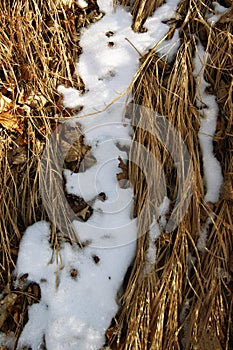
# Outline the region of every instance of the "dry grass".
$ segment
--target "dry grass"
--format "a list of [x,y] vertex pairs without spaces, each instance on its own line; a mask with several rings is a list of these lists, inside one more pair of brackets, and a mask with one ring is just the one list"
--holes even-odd
[[[233,325],[232,321],[233,285],[232,251],[233,245],[232,205],[233,195],[232,149],[233,144],[232,87],[232,6],[216,25],[211,27],[206,20],[206,15],[213,4],[196,1],[182,1],[177,10],[179,20],[172,23],[175,28],[179,28],[181,44],[174,60],[169,65],[154,49],[142,58],[141,67],[134,83],[133,102],[146,107],[164,116],[181,133],[189,152],[194,169],[193,188],[193,197],[187,212],[177,229],[170,234],[163,233],[155,243],[157,250],[157,259],[155,267],[149,274],[145,274],[146,252],[148,245],[147,234],[138,239],[137,254],[122,301],[122,307],[117,319],[113,335],[108,341],[120,349],[189,349],[202,350],[211,348],[216,349],[233,349]],[[198,137],[200,118],[195,102],[199,92],[193,77],[193,58],[197,51],[196,38],[200,40],[210,54],[210,60],[206,66],[205,77],[210,84],[209,93],[214,94],[219,107],[218,122],[214,142],[216,156],[221,163],[224,179],[221,199],[215,205],[204,202],[203,166]],[[147,178],[133,162],[130,171],[130,177],[135,193],[135,213],[138,217],[138,232],[140,236],[152,221],[152,208],[159,203],[159,188],[153,187],[154,195],[147,193],[154,179]],[[165,172],[169,196],[173,202],[177,196],[178,178],[173,170],[174,166],[171,158],[167,151],[153,135],[153,121],[149,113],[147,122],[152,134],[139,127],[135,129],[135,140],[145,146],[159,161]],[[213,214],[208,236],[207,245],[203,254],[197,247],[201,226]],[[133,125],[141,123],[136,112]],[[156,168],[151,176],[156,179]],[[140,164],[140,157],[136,163]]]
[[[161,201],[159,187],[153,186],[153,196],[149,189],[160,169],[154,169],[148,179],[133,162],[130,166],[130,178],[134,187],[135,197],[134,215],[138,217],[138,232],[140,236],[137,246],[137,254],[122,299],[122,307],[116,318],[116,325],[107,332],[108,343],[119,349],[151,349],[158,350],[185,349],[202,350],[211,348],[228,350],[233,349],[232,321],[233,263],[233,225],[232,220],[233,204],[233,170],[232,47],[232,7],[216,25],[211,27],[207,22],[206,15],[212,9],[212,0],[207,2],[182,0],[177,10],[177,18],[169,23],[171,27],[167,39],[171,38],[175,29],[179,29],[181,44],[175,58],[169,64],[157,51],[158,44],[146,55],[141,58],[141,67],[133,82],[133,102],[167,117],[168,122],[176,128],[184,140],[190,155],[194,174],[192,191],[193,195],[188,211],[179,226],[170,234],[163,233],[156,242],[157,260],[153,270],[145,274],[145,260],[148,243],[148,234],[141,235],[152,221],[153,213],[151,209]],[[0,77],[0,119],[1,127],[0,169],[2,181],[0,185],[0,223],[1,243],[0,247],[1,265],[0,285],[6,296],[13,286],[11,273],[15,267],[20,239],[27,226],[46,217],[39,193],[38,171],[42,153],[47,139],[56,126],[59,117],[69,117],[73,111],[64,109],[57,93],[57,85],[73,86],[81,91],[85,89],[82,81],[75,71],[75,62],[81,52],[79,45],[79,29],[100,18],[95,1],[89,0],[89,6],[85,12],[72,1],[4,0],[0,4],[0,17],[2,25],[0,55],[1,60]],[[209,92],[215,95],[219,108],[218,124],[214,140],[215,152],[223,170],[224,182],[221,198],[215,205],[204,201],[203,165],[198,138],[200,123],[199,113],[195,102],[199,92],[193,77],[193,58],[196,51],[196,37],[208,50],[211,56],[205,71],[205,79],[210,83]],[[168,194],[175,209],[180,175],[176,173],[172,157],[158,138],[138,127],[135,131],[134,139],[146,147],[160,163],[165,173]],[[133,15],[132,27],[136,31],[142,31],[146,19],[164,1],[122,0],[120,4],[130,7]],[[26,312],[28,303],[23,299],[23,316],[18,320],[13,309],[3,326],[4,331],[13,330],[18,337],[27,318]],[[205,253],[198,252],[197,245],[201,226],[213,212]],[[150,129],[154,122],[150,114],[145,121]],[[54,228],[53,245],[57,243],[56,228]],[[143,160],[145,167],[150,167],[149,158]],[[139,121],[135,112],[133,124],[137,125]],[[189,191],[189,184],[185,184],[185,193]],[[136,155],[132,154],[133,159],[140,162]],[[35,298],[40,299],[36,293],[31,293]]]
[[143,25],[148,17],[152,15],[156,9],[162,5],[165,1],[163,0],[148,1],[146,0],[136,0],[132,1],[128,0],[114,0],[114,4],[116,5],[118,3],[126,7],[129,7],[131,11],[133,19],[132,24],[132,29],[136,32],[143,32],[146,30],[143,26]]
[[[81,52],[79,44],[80,34],[79,29],[101,18],[95,1],[90,1],[85,11],[77,5],[75,1],[49,0],[45,2],[41,0],[2,0],[0,4],[0,20],[1,24],[0,39],[0,122],[2,126],[0,130],[0,174],[2,180],[0,186],[0,229],[1,239],[0,250],[1,264],[0,283],[1,297],[12,296],[11,291],[13,287],[11,274],[15,267],[20,239],[27,226],[46,217],[39,193],[39,168],[41,156],[47,139],[55,128],[59,118],[72,116],[73,110],[63,109],[61,99],[57,92],[57,85],[72,86],[84,92],[84,85],[81,79],[76,73],[75,64]],[[14,331],[17,339],[27,318],[25,311],[28,305],[22,305],[22,313],[18,320],[17,300],[13,300],[6,314],[1,317],[0,324],[5,332]],[[56,233],[52,238],[52,243],[56,246]],[[28,294],[23,288],[22,292]],[[54,227],[53,232],[57,233]]]

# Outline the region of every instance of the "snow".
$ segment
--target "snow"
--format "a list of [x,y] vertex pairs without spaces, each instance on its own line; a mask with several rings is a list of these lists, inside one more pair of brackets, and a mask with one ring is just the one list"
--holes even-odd
[[[98,349],[105,344],[105,333],[118,309],[117,294],[121,287],[126,272],[135,257],[137,233],[137,221],[129,217],[132,208],[133,192],[132,188],[121,189],[115,175],[120,172],[118,157],[127,160],[127,153],[119,149],[118,145],[129,145],[131,141],[131,129],[129,123],[122,122],[122,117],[126,96],[119,97],[128,87],[139,66],[139,52],[144,54],[169,31],[169,27],[160,21],[173,17],[178,1],[170,0],[156,11],[153,16],[146,21],[145,26],[149,30],[145,33],[134,33],[131,28],[132,16],[119,6],[113,12],[112,1],[98,1],[101,10],[106,14],[101,20],[82,30],[80,45],[84,49],[77,65],[77,71],[84,81],[87,92],[81,94],[73,88],[58,87],[58,91],[62,94],[65,107],[75,108],[83,105],[82,114],[77,115],[77,121],[81,125],[85,138],[85,142],[92,147],[92,153],[98,162],[83,173],[73,173],[68,170],[64,170],[67,192],[83,197],[87,201],[92,201],[93,214],[87,222],[74,221],[73,226],[82,241],[89,241],[83,249],[63,241],[59,252],[54,252],[49,243],[51,233],[49,224],[43,221],[38,222],[27,229],[21,241],[16,270],[18,277],[28,272],[28,279],[39,284],[41,289],[41,301],[29,307],[29,319],[19,339],[18,350],[29,345],[33,350],[40,348],[44,336],[47,350],[66,349],[85,350]],[[155,260],[154,241],[166,223],[165,215],[169,207],[169,201],[166,197],[159,211],[160,221],[151,228],[148,258],[150,262]],[[104,192],[107,198],[104,202],[97,197],[100,192]],[[119,103],[112,104],[108,109],[104,108],[115,99],[119,99]],[[178,38],[175,34],[173,44],[178,44]],[[85,1],[79,1],[80,6],[85,6]],[[71,271],[76,271],[77,277],[72,276]],[[72,120],[71,124],[75,126],[76,120]],[[113,31],[112,37],[106,34]],[[130,42],[138,49],[133,47]]]
[[[18,278],[27,272],[29,280],[40,284],[41,294],[40,302],[29,307],[29,320],[20,336],[17,348],[30,347],[34,350],[42,348],[44,338],[47,349],[84,350],[99,349],[105,344],[105,333],[118,310],[117,296],[128,268],[135,256],[137,235],[137,220],[130,217],[133,201],[133,191],[131,187],[124,189],[119,186],[116,175],[120,172],[118,156],[127,161],[127,154],[120,146],[130,146],[132,132],[129,121],[123,121],[122,117],[127,97],[125,93],[139,67],[139,58],[164,37],[169,30],[169,26],[161,22],[175,16],[174,12],[178,3],[178,0],[169,0],[154,13],[145,23],[146,33],[134,33],[131,28],[132,15],[119,5],[114,12],[111,1],[102,0],[97,2],[105,15],[101,20],[82,30],[80,44],[83,50],[76,67],[85,84],[85,93],[83,94],[73,88],[58,87],[59,93],[63,95],[64,107],[75,108],[83,106],[82,112],[72,121],[68,121],[75,127],[77,120],[85,136],[85,143],[91,146],[91,151],[96,160],[95,164],[81,173],[74,173],[67,169],[63,171],[66,182],[66,191],[81,197],[92,205],[93,213],[88,222],[74,221],[73,226],[81,241],[88,243],[83,249],[64,241],[58,251],[54,251],[50,244],[50,224],[44,221],[38,222],[27,229],[21,241],[16,270]],[[214,96],[206,94],[205,90],[208,85],[204,78],[203,65],[209,57],[198,43],[194,73],[200,92],[197,101],[201,117],[199,139],[202,152],[206,187],[205,201],[217,202],[223,181],[220,165],[213,153],[213,138],[216,128],[218,109]],[[148,248],[146,252],[144,270],[146,274],[152,272],[156,259],[156,251],[155,242],[166,227],[170,203],[169,198],[165,197],[154,218],[148,232]],[[161,55],[171,60],[180,45],[178,29],[174,31],[172,39],[163,41],[158,48]],[[207,231],[210,223],[210,218],[202,228],[198,246],[199,251],[204,251]],[[7,337],[0,334],[0,344],[5,345],[12,341],[11,336]],[[79,0],[78,4],[84,9],[87,5],[86,0]],[[102,192],[106,194],[106,200],[102,201],[98,196]],[[218,7],[219,13],[224,9]],[[115,99],[119,102],[112,104]]]
[[0,332],[0,344],[3,349],[4,349],[4,346],[7,350],[9,347],[9,349],[13,348],[14,344],[13,346],[15,339],[14,334],[15,333],[11,332],[7,334]]
[[165,196],[162,203],[161,204],[158,209],[157,212],[158,217],[153,216],[153,220],[149,230],[149,244],[146,253],[144,268],[144,274],[148,274],[154,270],[154,265],[156,261],[156,250],[155,243],[158,238],[165,227],[167,223],[166,216],[169,210],[170,204],[170,200]]
[[88,3],[84,0],[78,0],[77,2],[80,7],[84,8],[88,6]]
[[208,238],[207,235],[211,222],[212,222],[210,217],[208,218],[207,218],[206,222],[202,225],[200,233],[200,236],[197,243],[197,247],[200,252],[204,253],[206,248],[207,238]]
[[[132,261],[132,257],[135,252],[131,245],[109,249],[86,247],[84,251],[77,247],[64,243],[60,252],[62,260],[57,261],[56,256],[52,259],[53,252],[49,245],[50,228],[47,222],[38,222],[27,229],[21,243],[17,266],[17,272],[19,277],[27,271],[29,278],[41,286],[41,300],[39,304],[35,304],[29,308],[29,321],[23,331],[18,344],[18,349],[29,344],[35,350],[42,341],[44,334],[46,343],[48,349],[98,349],[105,341],[104,334],[118,308],[116,296],[126,269]],[[71,276],[71,270],[77,270],[77,278]],[[98,264],[93,260],[94,255],[99,258]],[[56,281],[58,277],[58,288],[56,288]]]
[[229,10],[225,7],[221,5],[217,2],[213,1],[212,6],[213,4],[214,10],[214,14],[210,14],[207,20],[209,24],[214,25],[218,20],[219,22],[220,17]]
[[197,103],[200,111],[200,129],[198,135],[203,157],[204,175],[205,176],[206,188],[205,201],[214,203],[218,200],[223,182],[221,166],[219,162],[214,155],[213,142],[213,138],[215,133],[218,114],[218,106],[215,99],[215,96],[206,93],[206,89],[209,85],[204,78],[204,66],[208,59],[208,54],[204,50],[203,46],[198,42],[197,51],[194,61],[195,67],[194,74],[199,92]]
[[[205,201],[214,203],[218,201],[223,183],[223,178],[221,166],[219,162],[214,155],[213,143],[213,139],[216,129],[218,113],[218,106],[214,96],[206,93],[206,89],[209,85],[204,78],[204,66],[208,60],[208,54],[200,43],[198,43],[196,56],[194,62],[195,65],[194,74],[199,91],[199,95],[197,101],[197,105],[200,111],[200,129],[198,135],[203,158],[204,174],[206,188]],[[199,251],[204,253],[205,251],[208,230],[211,223],[212,214],[201,227],[200,236],[197,245]]]
[[[138,68],[138,60],[141,56],[129,42],[133,44],[142,55],[153,47],[155,43],[161,40],[169,30],[169,26],[161,22],[173,16],[179,1],[175,0],[170,0],[165,4],[156,10],[153,16],[148,19],[145,24],[148,31],[144,33],[136,33],[131,30],[132,18],[130,13],[120,6],[113,12],[111,1],[98,1],[100,9],[106,14],[101,20],[82,30],[81,35],[80,45],[83,49],[83,53],[80,58],[77,64],[77,70],[79,74],[84,79],[87,92],[81,95],[73,88],[66,88],[63,86],[59,86],[58,91],[63,94],[63,102],[66,107],[75,108],[79,106],[86,106],[82,114],[93,112],[97,110],[101,110],[109,104],[123,92],[126,90]],[[105,35],[111,31],[113,35],[109,37]],[[109,42],[115,44],[111,47],[108,46]],[[175,35],[175,42],[179,38]],[[96,50],[96,43],[98,43],[98,50]],[[121,99],[122,102],[126,99]]]

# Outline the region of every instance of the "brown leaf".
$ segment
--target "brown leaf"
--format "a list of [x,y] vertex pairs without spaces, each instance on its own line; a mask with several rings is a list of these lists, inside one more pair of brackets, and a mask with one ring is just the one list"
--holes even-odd
[[98,264],[100,262],[100,258],[96,255],[93,255],[92,257],[95,263]]
[[91,216],[93,211],[91,207],[89,205],[82,210],[77,213],[77,215],[78,217],[84,219],[82,220],[87,221],[90,217]]
[[22,129],[21,126],[22,122],[22,118],[20,117],[24,117],[24,114],[25,110],[18,106],[9,98],[1,94],[0,95],[0,124],[6,129],[12,131],[16,130],[17,131],[21,133],[22,133]]
[[106,194],[104,192],[101,192],[100,194],[99,192],[98,199],[103,202],[106,200]]
[[77,269],[74,268],[70,270],[70,274],[73,279],[76,279],[78,275],[78,273]]
[[29,81],[33,80],[33,76],[34,78],[31,67],[27,64],[22,64],[24,65],[20,66],[20,70],[21,78],[23,81]]
[[120,162],[118,166],[123,172],[116,175],[119,182],[120,187],[123,188],[127,188],[129,184],[128,179],[129,181],[128,166],[128,165],[124,163],[121,157],[118,158],[118,159]]
[[125,164],[121,157],[118,157],[118,159],[120,162],[118,166],[120,168],[124,171],[122,172],[128,172],[128,165]]
[[14,150],[10,150],[7,152],[7,156],[9,163],[10,164],[17,165],[25,163],[27,160],[27,153],[25,147],[21,146],[20,146]]
[[90,217],[92,214],[93,210],[90,205],[85,202],[82,198],[77,196],[73,194],[66,194],[66,197],[69,204],[72,209],[76,215],[84,221],[87,221]]
[[0,93],[0,114],[9,110],[10,108],[11,110],[14,106],[14,105],[13,101],[9,98]]
[[41,292],[40,287],[37,283],[33,282],[35,283],[32,283],[28,286],[27,291],[30,295],[32,298],[33,296],[33,300],[31,300],[31,303],[38,301],[38,303],[41,297]]
[[106,332],[106,334],[105,334],[108,340],[113,339],[111,338],[115,335],[113,334],[117,334],[117,330],[116,327],[110,327]]
[[92,166],[96,164],[96,158],[90,153],[92,152],[88,152],[85,156],[80,165],[79,172],[84,172],[88,169],[92,167]]
[[17,294],[15,293],[10,293],[6,295],[5,298],[0,301],[0,329],[8,316],[8,309],[10,309],[15,303],[17,298]]
[[11,111],[6,111],[8,112],[2,112],[0,115],[0,124],[6,129],[12,131],[17,130],[19,126],[18,123],[18,118],[14,116],[9,112]]
[[109,31],[104,34],[108,37],[110,37],[114,35],[114,32],[113,31]]
[[17,323],[18,323],[19,319],[19,315],[18,311],[16,311],[13,316],[14,322]]

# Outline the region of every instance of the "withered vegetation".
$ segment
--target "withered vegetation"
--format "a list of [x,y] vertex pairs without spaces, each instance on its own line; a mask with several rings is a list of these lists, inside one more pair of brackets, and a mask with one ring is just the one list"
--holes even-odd
[[[102,15],[95,1],[89,0],[85,10],[74,1],[56,0],[2,0],[0,4],[0,20],[1,24],[0,39],[0,169],[1,176],[0,191],[0,232],[1,236],[0,251],[0,279],[1,301],[5,307],[1,308],[0,327],[6,333],[12,331],[16,334],[15,347],[18,338],[27,319],[27,305],[38,299],[38,292],[29,292],[30,282],[23,283],[15,290],[12,281],[12,272],[15,268],[20,240],[27,226],[41,219],[47,219],[41,200],[39,190],[39,168],[41,158],[46,141],[57,126],[58,119],[72,116],[76,111],[64,108],[60,96],[57,91],[57,85],[62,84],[68,87],[74,87],[82,93],[85,88],[81,78],[77,74],[75,65],[82,50],[79,44],[80,36],[80,29],[100,19]],[[56,248],[57,240],[57,232],[56,227],[52,227],[51,244]],[[82,137],[76,141],[80,149],[76,156],[76,162],[80,161],[79,157],[82,153]],[[70,163],[73,160],[69,154],[66,162]]]
[[[138,218],[138,231],[139,237],[136,257],[122,299],[122,306],[120,312],[107,333],[108,343],[118,349],[189,349],[202,350],[210,348],[219,349],[233,349],[233,325],[232,321],[233,285],[232,261],[233,257],[233,174],[232,170],[233,124],[232,92],[233,84],[233,55],[232,44],[233,8],[232,2],[223,2],[229,9],[213,26],[207,22],[208,15],[214,11],[212,1],[184,1],[180,2],[176,12],[176,17],[167,22],[170,26],[168,40],[172,37],[175,29],[179,29],[180,46],[175,56],[171,62],[160,55],[157,47],[141,58],[141,67],[135,78],[133,88],[133,102],[166,117],[168,121],[181,134],[190,155],[194,173],[191,203],[185,216],[177,228],[170,234],[163,233],[155,243],[157,251],[156,263],[153,270],[146,274],[145,270],[148,235],[141,235],[152,221],[153,212],[151,208],[161,203],[160,188],[153,186],[154,194],[148,193],[155,179],[159,177],[159,169],[154,168],[145,181],[145,175],[136,164],[141,164],[140,151],[136,160],[130,164],[129,177],[134,188],[135,198],[135,214]],[[214,138],[214,152],[221,165],[224,179],[220,200],[216,204],[204,202],[205,188],[203,176],[203,165],[198,136],[200,124],[200,113],[196,103],[200,93],[193,75],[194,66],[193,59],[198,52],[197,43],[198,39],[209,53],[209,58],[205,67],[205,78],[209,85],[207,93],[215,95],[219,110],[216,132]],[[156,156],[165,173],[169,197],[174,204],[177,195],[179,175],[174,171],[174,164],[167,150],[154,135],[153,129],[155,121],[151,112],[146,120],[149,128],[140,128],[140,117],[136,108],[131,112],[135,119],[133,123],[135,127],[134,140],[143,145]],[[153,2],[137,1],[120,1],[125,6],[132,5],[132,13],[138,5],[138,16],[134,15],[133,28],[140,31],[148,13],[146,7]],[[211,218],[206,246],[202,252],[198,250],[197,245],[201,229],[207,218]],[[149,166],[150,157],[144,161]],[[183,196],[187,195],[188,188],[183,192]]]
[[[148,243],[148,234],[140,235],[153,220],[151,208],[161,201],[159,187],[153,186],[153,195],[148,191],[159,169],[155,168],[147,180],[141,170],[133,163],[129,163],[129,169],[120,162],[124,174],[123,179],[129,177],[135,192],[134,215],[138,217],[138,230],[139,236],[135,261],[125,280],[120,310],[106,334],[106,344],[113,349],[136,350],[186,349],[203,350],[211,348],[228,350],[233,349],[233,323],[232,319],[233,297],[233,112],[232,104],[233,74],[232,30],[233,10],[232,0],[219,1],[229,9],[213,26],[207,22],[208,15],[214,11],[213,1],[181,0],[176,11],[176,17],[166,22],[171,27],[164,41],[172,38],[175,29],[179,29],[180,45],[177,52],[170,62],[159,54],[158,45],[140,59],[140,68],[133,81],[133,103],[146,107],[167,118],[168,122],[178,130],[188,149],[194,173],[191,203],[185,216],[177,228],[169,234],[163,233],[155,243],[157,254],[156,264],[149,273],[145,273],[145,262]],[[74,68],[82,49],[79,45],[80,28],[102,18],[95,0],[88,0],[88,7],[83,10],[74,0],[2,0],[0,4],[0,18],[2,26],[0,33],[0,127],[0,167],[1,175],[0,194],[1,272],[0,279],[1,299],[4,305],[0,319],[1,330],[6,333],[12,331],[17,335],[14,347],[27,319],[27,306],[40,299],[39,286],[32,282],[26,282],[28,276],[22,276],[19,287],[15,290],[12,281],[12,272],[15,267],[20,240],[27,226],[46,217],[39,193],[38,169],[46,140],[56,128],[58,119],[71,116],[78,111],[63,108],[57,89],[58,84],[75,87],[82,93],[86,87]],[[214,139],[214,152],[221,165],[224,179],[220,200],[214,204],[204,202],[205,188],[203,177],[203,164],[198,137],[200,125],[200,112],[195,101],[200,95],[193,74],[193,59],[197,51],[197,39],[210,54],[205,67],[205,79],[209,84],[208,93],[215,95],[219,110],[217,127]],[[155,155],[165,173],[167,189],[171,202],[174,208],[180,179],[171,156],[164,146],[156,137],[139,127],[134,127],[134,140],[143,145]],[[145,21],[164,1],[126,0],[115,0],[114,5],[126,6],[133,15],[132,28],[139,32],[146,30]],[[88,149],[79,138],[76,143],[78,151],[66,161],[74,172],[77,163]],[[207,218],[211,218],[206,246],[201,252],[197,247],[202,225],[206,222]],[[86,210],[87,205],[78,198],[69,197],[70,204],[74,211]],[[51,245],[57,246],[57,229],[52,227]],[[134,126],[139,123],[137,111],[131,111]],[[154,126],[149,113],[147,122],[149,127]]]

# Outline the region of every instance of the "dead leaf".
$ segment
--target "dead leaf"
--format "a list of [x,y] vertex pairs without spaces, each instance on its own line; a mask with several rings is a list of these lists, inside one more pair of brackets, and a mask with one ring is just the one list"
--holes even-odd
[[1,328],[9,314],[8,309],[14,305],[16,301],[17,297],[17,294],[15,293],[10,293],[6,295],[4,299],[1,300],[0,305],[0,328]]
[[127,188],[129,186],[129,182],[128,165],[124,163],[121,157],[118,158],[118,159],[120,162],[118,166],[121,170],[122,168],[122,173],[119,173],[115,176],[117,176],[117,179],[121,188]]
[[95,263],[98,264],[100,262],[100,258],[96,255],[93,255],[92,257]]
[[76,279],[78,275],[78,273],[77,269],[73,268],[72,270],[71,268],[70,274],[73,279]]
[[23,81],[29,81],[33,80],[33,76],[34,78],[31,67],[27,64],[24,64],[20,66],[20,70],[21,78]]
[[78,217],[83,219],[83,221],[87,221],[90,217],[91,216],[93,211],[91,207],[89,205],[82,210],[77,213],[77,215]]
[[17,323],[18,323],[19,319],[19,315],[18,311],[16,311],[13,316],[14,322]]
[[12,131],[17,130],[19,128],[18,121],[19,121],[17,117],[13,116],[9,111],[5,112],[2,112],[0,115],[0,124],[6,129]]
[[92,167],[92,166],[96,164],[96,158],[90,153],[92,152],[88,152],[85,156],[83,160],[80,165],[79,170],[79,172],[84,172],[88,169]]
[[27,291],[30,295],[29,296],[30,300],[29,298],[29,304],[31,304],[35,302],[39,302],[39,301],[41,297],[41,293],[40,286],[36,283],[35,282],[28,285],[30,286],[27,287]]
[[110,327],[106,332],[106,334],[105,334],[108,340],[112,339],[112,338],[116,333],[117,335],[117,328],[115,327]]
[[40,93],[36,94],[36,93],[32,91],[30,94],[26,93],[25,89],[23,88],[22,88],[18,97],[17,102],[19,105],[23,105],[25,110],[28,110],[28,107],[35,109],[39,110],[38,111],[42,110],[48,101],[46,97]]
[[90,205],[85,202],[82,198],[72,194],[66,194],[66,197],[69,204],[71,208],[77,216],[83,220],[83,221],[87,221],[89,219],[93,212],[93,210]]
[[20,117],[24,117],[24,109],[17,105],[9,98],[1,94],[0,95],[0,124],[6,129],[12,131],[16,130],[20,133],[22,133],[21,125],[22,123],[22,118]]
[[0,93],[0,114],[7,111],[13,107],[14,106],[13,101],[9,98]]
[[106,194],[104,192],[101,192],[100,194],[99,192],[98,199],[103,202],[106,200]]
[[13,150],[9,150],[7,153],[7,157],[9,162],[9,164],[15,165],[24,164],[27,160],[27,153],[25,147],[21,146],[19,146],[19,147]]

